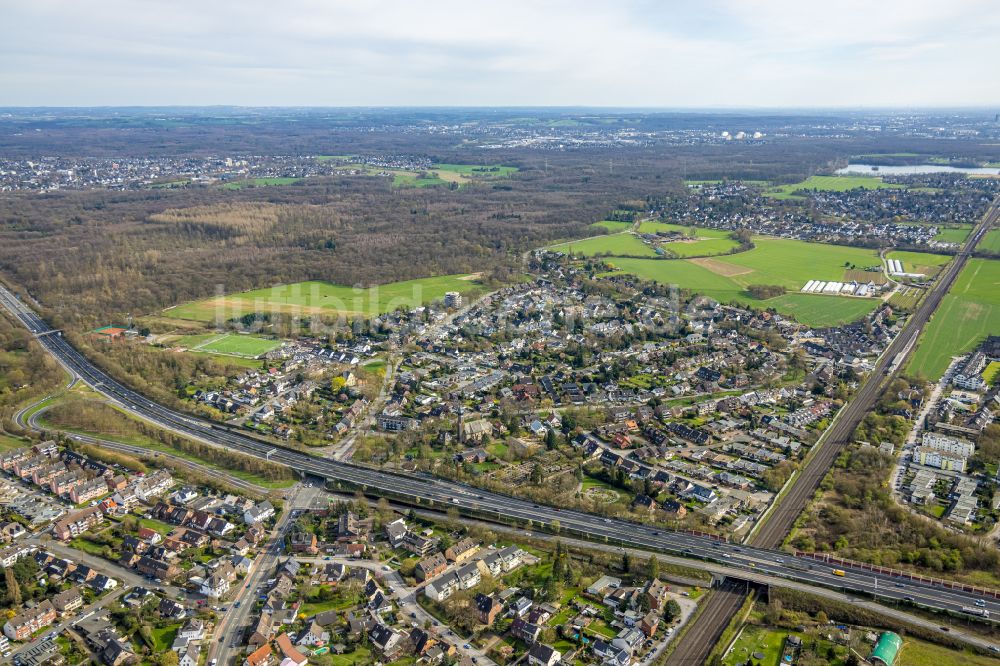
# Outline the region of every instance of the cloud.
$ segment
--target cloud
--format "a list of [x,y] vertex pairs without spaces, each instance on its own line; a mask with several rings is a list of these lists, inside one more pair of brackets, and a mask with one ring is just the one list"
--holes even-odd
[[221,2],[106,0],[98,4],[38,0],[7,6],[0,30],[0,105],[234,104],[253,105],[524,105],[680,106],[981,105],[1000,103],[1000,86],[991,68],[1000,21],[1000,6],[985,0],[932,1],[928,0],[844,0],[834,5],[807,0],[704,0],[698,3],[641,0],[613,3],[589,1],[543,0],[484,3],[450,0],[422,3],[400,0],[351,1],[308,0]]

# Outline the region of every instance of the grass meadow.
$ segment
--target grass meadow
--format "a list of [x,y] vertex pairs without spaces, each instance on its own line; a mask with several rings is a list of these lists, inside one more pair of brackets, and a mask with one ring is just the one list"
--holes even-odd
[[970,259],[941,303],[921,336],[908,366],[909,371],[929,379],[938,379],[946,370],[952,356],[970,351],[987,335],[1000,333],[1000,261],[984,259]]
[[172,318],[193,320],[210,323],[256,312],[282,313],[303,316],[317,315],[370,317],[402,307],[411,308],[442,298],[447,291],[457,291],[467,296],[481,293],[485,287],[471,275],[448,275],[397,282],[361,289],[319,281],[308,281],[220,296],[184,304],[167,309],[164,314]]

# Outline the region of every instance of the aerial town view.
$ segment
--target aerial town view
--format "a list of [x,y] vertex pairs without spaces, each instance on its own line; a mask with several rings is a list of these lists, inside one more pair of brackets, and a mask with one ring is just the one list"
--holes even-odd
[[59,1],[9,5],[0,24],[0,318],[0,664],[21,666],[342,666],[377,664],[491,666],[983,666],[1000,663],[1000,81],[994,72],[1000,8],[989,3],[843,3],[835,17],[807,3],[579,3],[288,3],[227,6],[185,1],[83,6]]

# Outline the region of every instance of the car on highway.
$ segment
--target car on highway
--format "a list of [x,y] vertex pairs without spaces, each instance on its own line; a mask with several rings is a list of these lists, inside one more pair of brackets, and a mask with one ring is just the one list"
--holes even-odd
[[842,577],[846,577],[846,573],[844,570],[840,569],[833,569],[831,573],[836,576]]

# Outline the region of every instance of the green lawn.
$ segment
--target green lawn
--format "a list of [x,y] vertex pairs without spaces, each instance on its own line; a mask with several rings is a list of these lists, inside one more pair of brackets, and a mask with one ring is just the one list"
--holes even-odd
[[141,527],[152,529],[163,536],[166,536],[172,532],[175,528],[174,526],[159,520],[150,518],[139,518],[139,523]]
[[248,335],[237,335],[229,334],[211,341],[198,348],[202,351],[224,354],[231,354],[252,357],[258,357],[282,345],[281,340],[274,340]]
[[723,663],[727,666],[743,665],[755,653],[760,653],[765,656],[760,660],[753,659],[754,663],[758,663],[762,666],[777,666],[781,657],[782,649],[787,632],[781,631],[770,631],[764,628],[753,625],[747,625],[744,629],[735,643],[732,650],[723,658]]
[[282,177],[272,177],[270,178],[254,178],[243,180],[230,182],[220,185],[222,189],[236,190],[251,187],[280,186],[295,184],[302,181],[302,178]]
[[330,659],[331,666],[353,666],[374,663],[371,654],[370,649],[359,644],[353,652],[341,655],[331,654]]
[[262,312],[297,314],[303,316],[315,315],[374,316],[402,307],[411,309],[425,303],[442,298],[447,291],[457,291],[467,295],[475,295],[485,290],[481,282],[462,275],[448,275],[397,282],[361,289],[319,281],[308,281],[255,290],[202,300],[169,308],[164,313],[170,317],[207,322],[223,321],[249,313]]
[[981,377],[989,384],[993,384],[1000,380],[1000,361],[991,361],[983,371]]
[[558,244],[550,247],[549,249],[568,253],[578,256],[636,256],[653,257],[657,256],[655,250],[630,232],[595,237]]
[[987,232],[977,245],[977,249],[996,253],[1000,253],[1000,229],[994,229]]
[[104,546],[93,542],[81,536],[75,538],[68,543],[70,547],[95,556],[102,556]]
[[1000,332],[1000,260],[970,259],[925,329],[908,366],[909,371],[930,379],[938,379],[947,367],[952,356],[970,351],[987,335]]
[[[761,308],[774,307],[777,311],[796,317],[800,322],[812,326],[824,326],[854,321],[877,306],[879,300],[798,293],[800,288],[810,279],[827,280],[842,280],[846,269],[851,265],[861,268],[881,263],[875,250],[780,239],[758,238],[754,249],[747,252],[701,260],[674,261],[624,258],[610,261],[616,268],[643,278],[692,290],[724,302],[738,302]],[[745,290],[751,284],[781,285],[791,293],[764,301],[752,298]]]
[[778,199],[802,198],[794,193],[800,190],[836,191],[841,192],[859,188],[872,189],[894,188],[899,189],[905,187],[898,184],[884,183],[880,177],[858,176],[848,176],[812,176],[805,180],[798,183],[782,185],[766,190],[765,195]]
[[180,623],[175,623],[156,628],[152,628],[150,632],[152,637],[156,652],[164,652],[170,649],[175,639],[180,627]]

